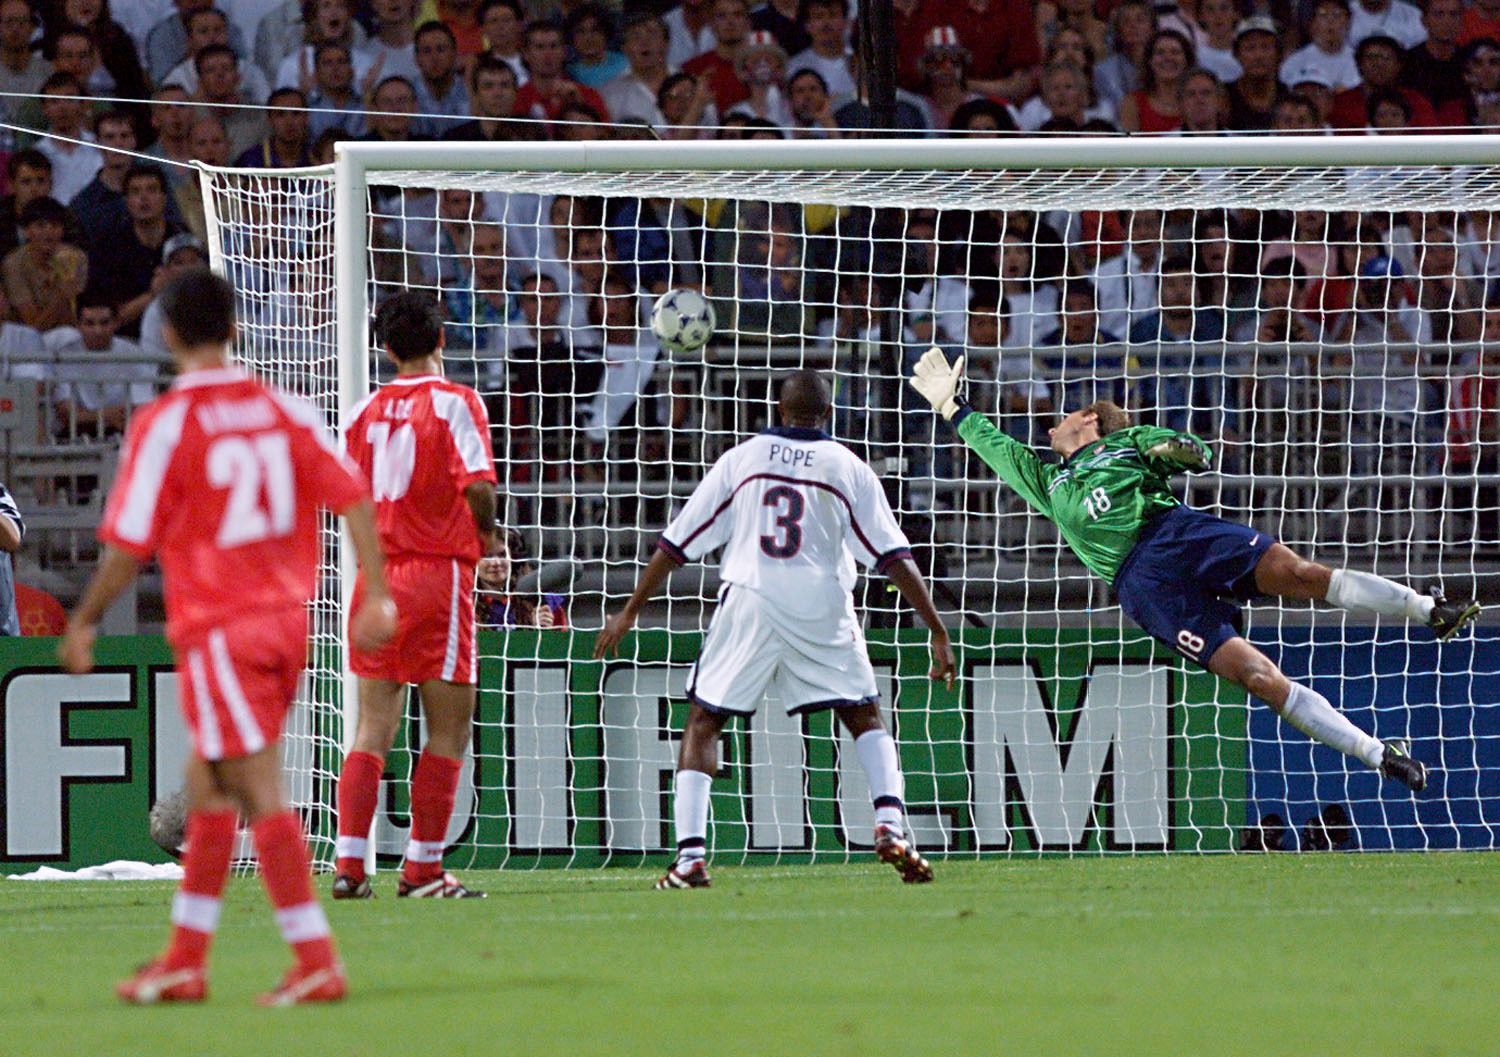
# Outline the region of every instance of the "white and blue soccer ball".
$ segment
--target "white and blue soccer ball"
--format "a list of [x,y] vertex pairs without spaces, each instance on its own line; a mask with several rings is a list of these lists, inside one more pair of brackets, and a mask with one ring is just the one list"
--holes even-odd
[[697,351],[705,345],[713,334],[716,323],[716,314],[710,301],[696,290],[682,288],[669,290],[657,300],[652,310],[651,321],[652,330],[666,350],[678,353],[689,353]]

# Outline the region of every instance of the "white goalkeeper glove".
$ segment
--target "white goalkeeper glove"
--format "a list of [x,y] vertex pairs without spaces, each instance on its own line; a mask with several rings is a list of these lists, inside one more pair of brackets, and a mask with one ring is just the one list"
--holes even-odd
[[931,347],[915,365],[910,384],[946,419],[952,419],[959,409],[956,393],[961,382],[965,359],[962,355],[951,365],[943,352],[936,347]]
[[1185,470],[1207,470],[1211,464],[1210,457],[1200,446],[1183,437],[1175,437],[1159,442],[1147,449],[1146,455],[1172,463]]

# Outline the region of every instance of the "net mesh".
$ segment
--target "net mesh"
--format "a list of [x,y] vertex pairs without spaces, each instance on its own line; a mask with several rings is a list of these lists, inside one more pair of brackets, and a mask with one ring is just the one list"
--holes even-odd
[[[1489,627],[1438,648],[1427,629],[1293,602],[1259,602],[1248,611],[1248,637],[1378,737],[1407,737],[1440,778],[1436,794],[1415,802],[1151,641],[1122,615],[1112,595],[904,384],[914,360],[933,343],[968,360],[968,399],[1012,436],[1042,448],[1059,413],[1104,398],[1143,420],[1194,432],[1214,445],[1217,472],[1181,481],[1187,503],[1267,532],[1305,556],[1459,594],[1485,591],[1499,555],[1500,314],[1485,309],[1500,263],[1496,167],[1355,168],[936,172],[369,172],[366,307],[399,288],[429,289],[446,307],[448,373],[482,392],[490,415],[512,574],[480,585],[482,672],[475,748],[451,831],[458,866],[626,862],[674,846],[669,788],[688,670],[719,589],[714,563],[681,568],[616,662],[590,662],[592,634],[630,591],[660,532],[720,453],[774,420],[774,377],[804,364],[831,372],[837,396],[829,430],[875,466],[960,648],[961,685],[951,694],[927,681],[924,638],[879,577],[855,590],[906,775],[908,812],[919,843],[932,852],[1494,847],[1500,804],[1485,775],[1500,754],[1491,701],[1500,669]],[[212,173],[223,267],[245,296],[242,355],[337,417],[331,176]],[[859,763],[827,713],[794,717],[769,698],[752,721],[732,721],[722,749],[709,843],[726,858],[842,859],[869,847],[872,811]],[[329,806],[339,730],[338,588],[332,563],[319,602],[309,725],[318,745],[307,801]],[[656,296],[680,286],[704,289],[717,307],[718,333],[704,351],[666,353],[646,325]],[[376,838],[384,855],[403,850],[405,749],[395,752]],[[389,375],[371,348],[372,378]],[[415,717],[402,745],[420,744]]]

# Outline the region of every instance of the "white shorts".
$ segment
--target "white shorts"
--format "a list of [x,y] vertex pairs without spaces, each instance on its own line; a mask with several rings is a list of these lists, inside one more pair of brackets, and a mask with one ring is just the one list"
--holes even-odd
[[698,658],[688,675],[688,699],[713,713],[752,715],[768,691],[774,691],[790,714],[879,702],[878,690],[862,632],[851,606],[834,621],[808,622],[790,620],[757,592],[735,585],[724,586]]

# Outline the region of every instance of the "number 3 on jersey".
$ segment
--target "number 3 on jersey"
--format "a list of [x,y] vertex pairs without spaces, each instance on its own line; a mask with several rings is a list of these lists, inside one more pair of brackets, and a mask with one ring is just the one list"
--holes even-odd
[[1091,520],[1097,520],[1105,512],[1111,509],[1112,503],[1106,490],[1102,487],[1096,487],[1084,500],[1084,504]]
[[763,498],[763,505],[768,509],[767,516],[771,523],[768,527],[772,530],[760,537],[760,547],[763,553],[772,558],[785,559],[793,557],[800,551],[802,542],[802,531],[800,523],[805,510],[805,499],[797,489],[780,484],[767,490]]

